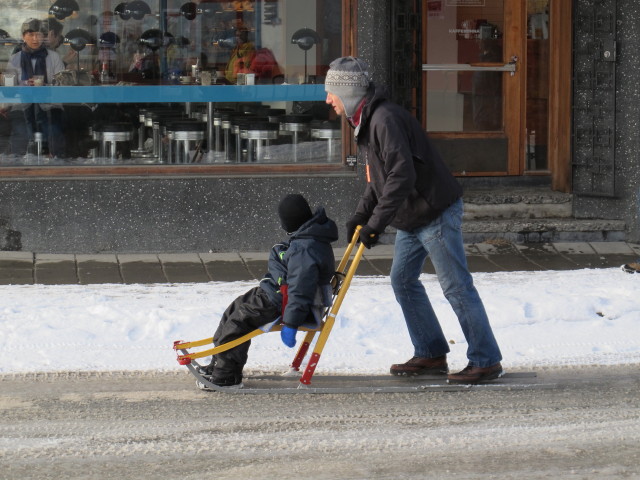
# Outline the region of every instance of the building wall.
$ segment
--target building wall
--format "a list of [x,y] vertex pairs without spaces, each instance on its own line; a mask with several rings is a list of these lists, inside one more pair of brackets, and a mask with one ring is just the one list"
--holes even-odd
[[[578,22],[581,15],[591,14],[594,18],[602,17],[604,11],[615,12],[615,40],[617,44],[617,52],[615,82],[615,144],[614,159],[615,171],[613,195],[611,198],[578,194],[574,195],[574,214],[576,218],[593,218],[622,219],[626,221],[628,232],[627,241],[640,242],[640,158],[639,132],[640,112],[640,84],[637,79],[640,72],[640,31],[637,26],[640,19],[640,4],[634,0],[607,0],[610,4],[605,6],[601,1],[589,0],[579,0],[574,3],[574,20]],[[574,170],[574,187],[580,174]],[[575,112],[574,122],[579,121],[580,112]],[[578,69],[582,66],[577,62],[574,68]]]
[[390,68],[390,20],[389,16],[391,10],[388,2],[382,2],[374,0],[359,0],[358,5],[358,36],[357,55],[367,61],[370,67],[370,72],[374,81],[381,84],[389,84],[391,75]]
[[[324,205],[329,216],[338,222],[343,242],[345,221],[352,213],[364,187],[354,174],[338,176],[234,178],[195,178],[40,180],[0,181],[0,221],[6,229],[19,233],[23,251],[43,253],[93,253],[102,252],[125,253],[249,251],[265,251],[284,237],[277,215],[277,203],[287,193],[303,193],[312,207]],[[15,244],[8,245],[0,243],[2,249]]]

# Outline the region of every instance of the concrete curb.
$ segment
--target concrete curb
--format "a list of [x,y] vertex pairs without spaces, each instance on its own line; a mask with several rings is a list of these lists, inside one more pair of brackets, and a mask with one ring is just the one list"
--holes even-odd
[[[242,281],[259,280],[267,269],[268,252],[150,254],[55,254],[0,251],[0,284],[100,284],[119,283],[123,284],[180,283],[200,283],[214,281]],[[640,245],[623,242],[572,242],[516,244],[501,240],[465,245],[470,271],[475,272],[566,270],[589,268],[611,268],[640,259]],[[358,270],[358,276],[389,275],[393,255],[393,245],[380,245],[366,251]],[[428,260],[424,268],[425,273],[435,273],[431,264]],[[345,247],[339,247],[334,250],[338,259],[343,253]]]

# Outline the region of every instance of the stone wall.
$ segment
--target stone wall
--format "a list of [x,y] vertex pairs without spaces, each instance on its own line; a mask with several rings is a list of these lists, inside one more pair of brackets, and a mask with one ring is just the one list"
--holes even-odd
[[4,235],[0,248],[8,250],[19,249],[41,253],[95,253],[100,252],[129,253],[235,251],[266,251],[276,242],[284,239],[277,215],[277,203],[287,193],[302,193],[313,207],[323,204],[329,216],[337,222],[343,238],[345,221],[352,213],[364,187],[353,173],[333,176],[233,178],[95,179],[62,180],[46,179],[0,182],[0,219],[4,228],[0,226],[0,235]]

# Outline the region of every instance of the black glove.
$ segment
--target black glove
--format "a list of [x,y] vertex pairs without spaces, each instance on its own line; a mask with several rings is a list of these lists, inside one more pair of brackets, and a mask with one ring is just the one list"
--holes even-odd
[[359,236],[359,240],[364,244],[367,249],[369,249],[377,243],[379,239],[379,233],[369,226],[367,224],[361,228]]
[[357,226],[360,225],[365,225],[368,219],[360,215],[354,215],[351,219],[346,222],[347,238],[347,243],[350,243],[352,239]]

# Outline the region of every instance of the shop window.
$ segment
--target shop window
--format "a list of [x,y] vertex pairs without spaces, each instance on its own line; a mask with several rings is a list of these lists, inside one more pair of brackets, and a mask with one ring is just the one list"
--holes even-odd
[[0,0],[4,14],[0,20],[0,67],[2,71],[0,97],[0,166],[114,165],[243,164],[341,163],[340,122],[324,102],[323,80],[330,62],[341,54],[341,0],[279,0],[233,1],[143,0],[104,2],[88,0]]

